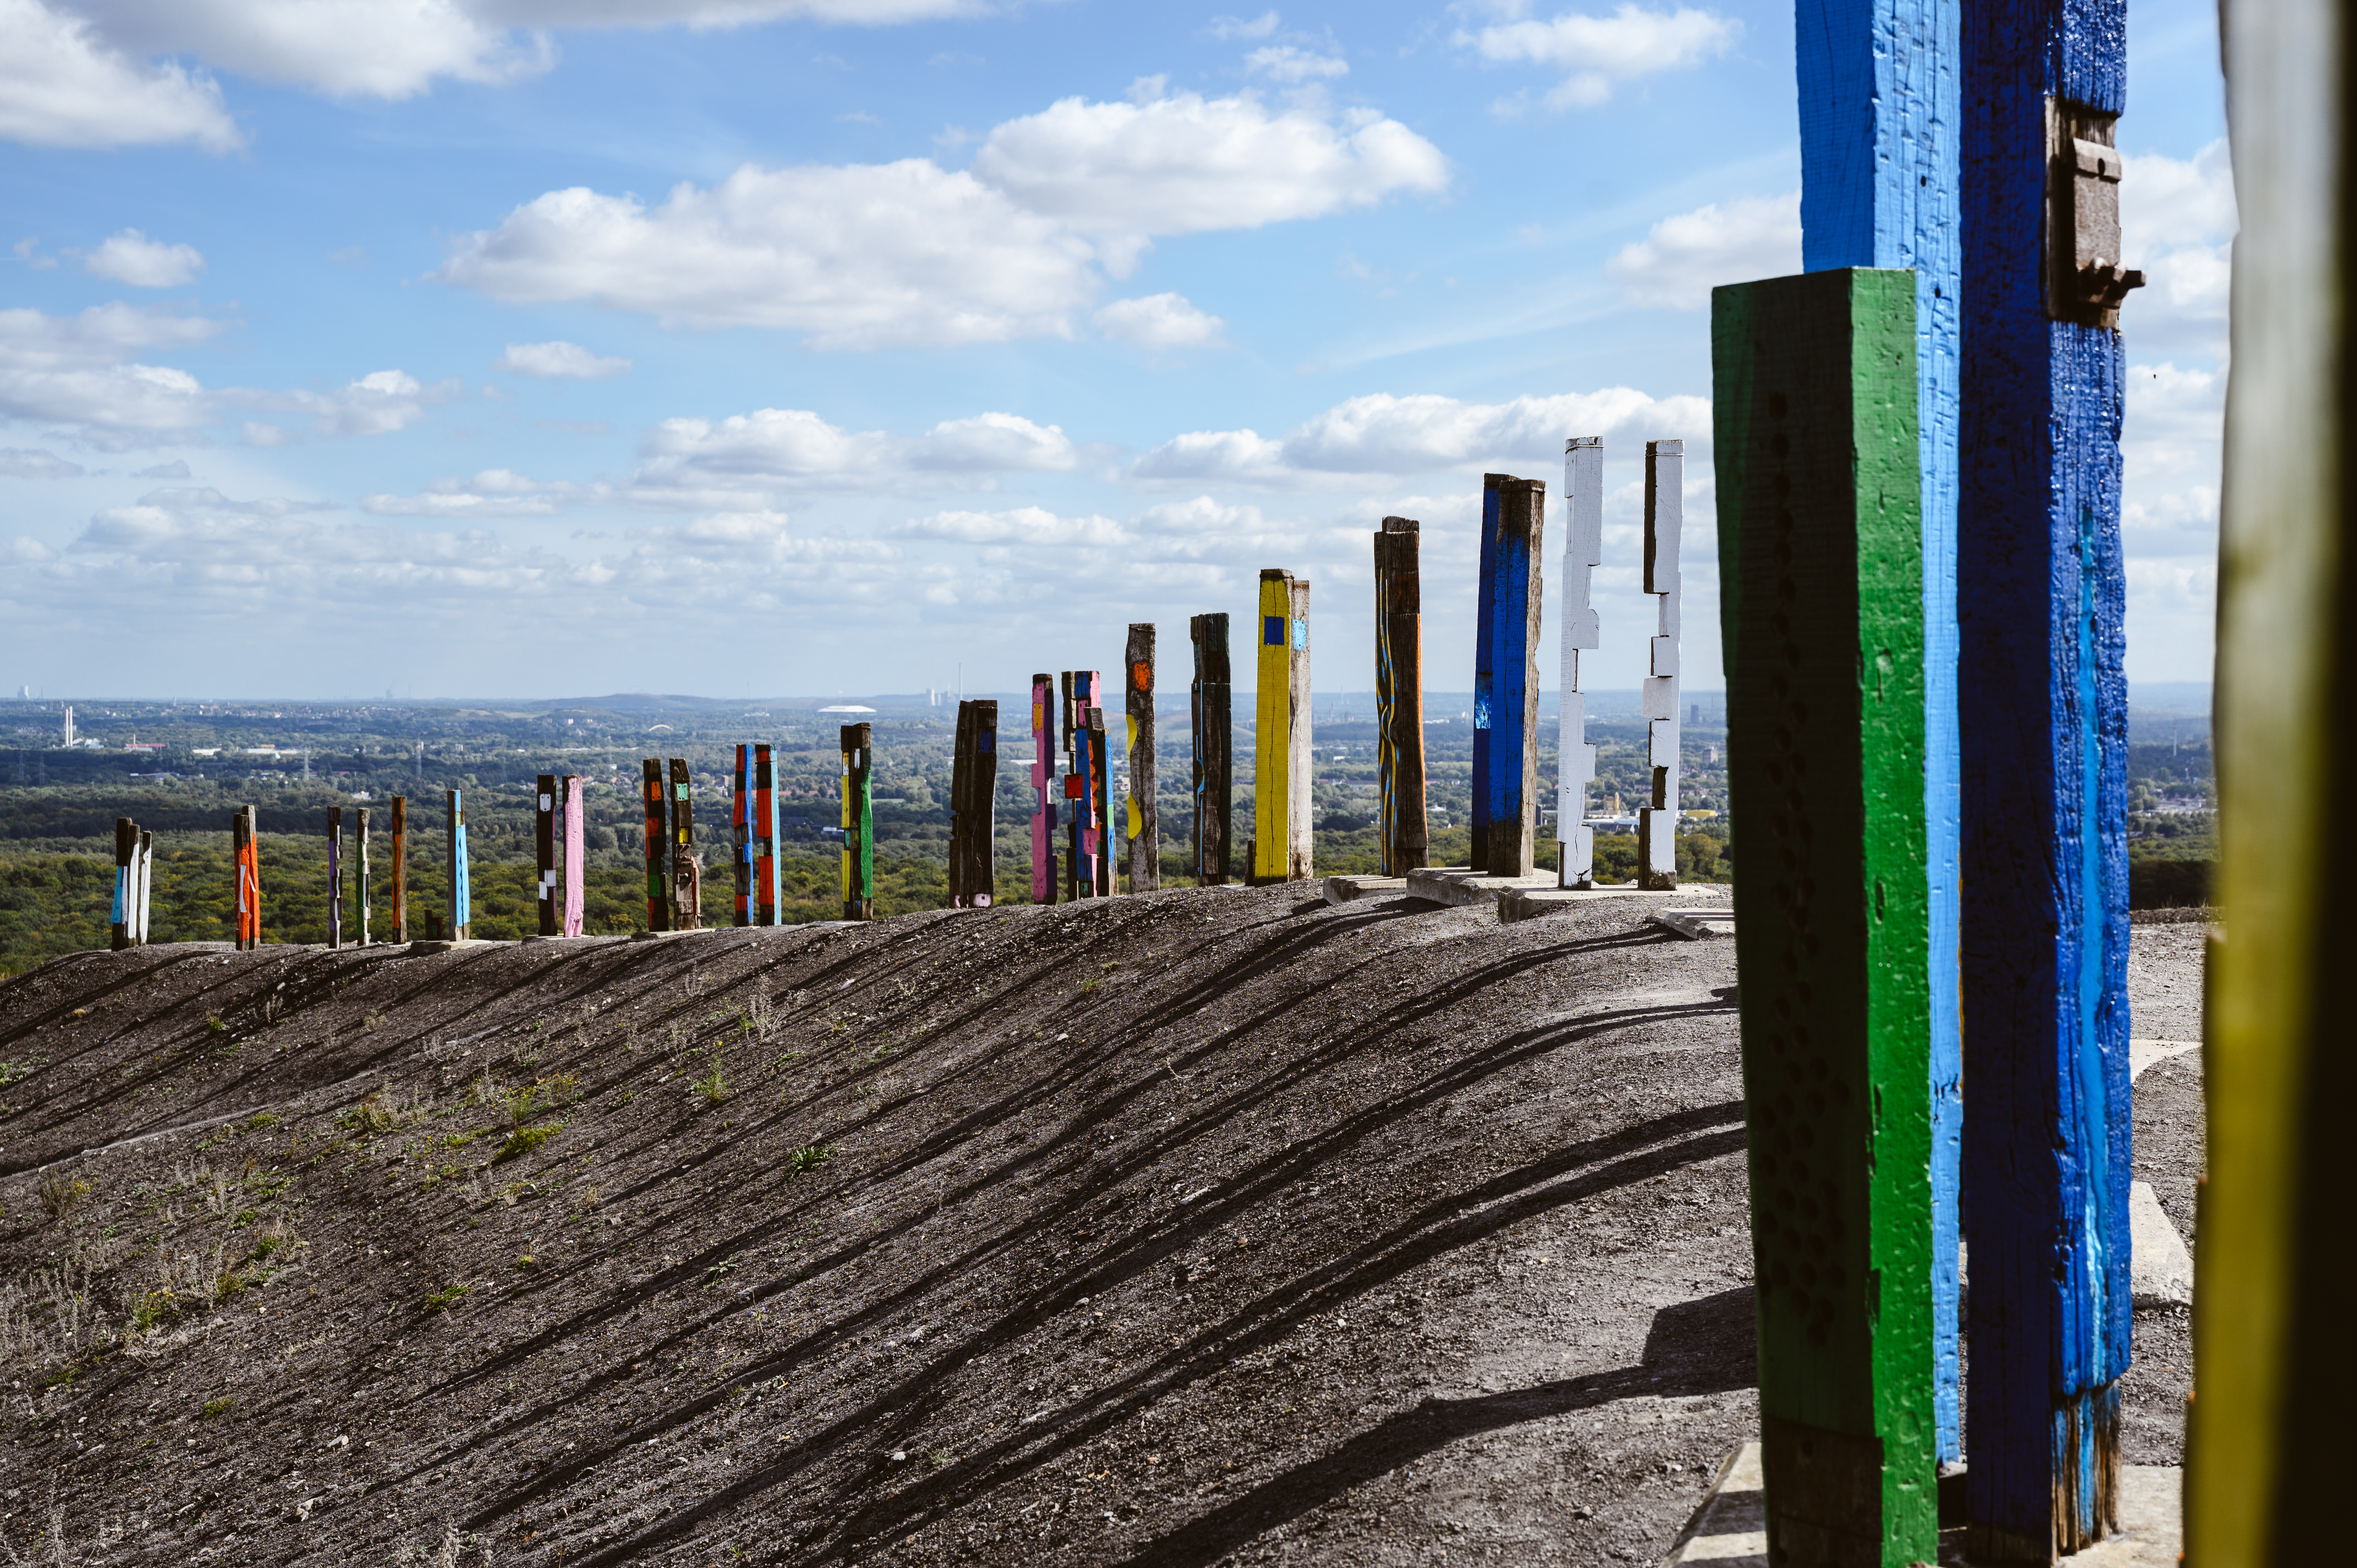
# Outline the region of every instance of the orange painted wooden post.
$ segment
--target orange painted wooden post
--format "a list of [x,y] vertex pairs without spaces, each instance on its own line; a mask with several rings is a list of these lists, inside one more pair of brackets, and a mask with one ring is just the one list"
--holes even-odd
[[671,930],[673,898],[670,886],[668,797],[662,760],[656,757],[642,758],[643,850],[646,883],[645,895],[646,929],[651,931]]
[[391,800],[391,834],[390,918],[393,932],[393,940],[397,943],[408,942],[405,866],[407,841],[405,797],[395,795]]
[[[234,941],[239,950],[252,950],[259,946],[261,930],[261,904],[255,809],[248,805],[235,813],[232,819],[232,848],[237,883],[233,918]],[[400,821],[396,800],[396,823]]]

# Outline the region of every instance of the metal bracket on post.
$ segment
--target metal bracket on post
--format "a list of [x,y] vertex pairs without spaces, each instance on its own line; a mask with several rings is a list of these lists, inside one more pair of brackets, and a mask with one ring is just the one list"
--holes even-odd
[[2048,314],[2053,319],[2116,329],[2120,306],[2128,293],[2146,285],[2145,273],[2123,267],[2119,192],[2125,163],[2115,145],[2117,115],[2062,100],[2049,99],[2047,108],[2050,182],[2046,230],[2049,256]]

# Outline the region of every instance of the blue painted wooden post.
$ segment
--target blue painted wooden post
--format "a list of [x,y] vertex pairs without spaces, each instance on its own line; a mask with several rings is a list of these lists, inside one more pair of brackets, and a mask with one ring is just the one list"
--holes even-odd
[[1957,585],[1957,478],[1960,266],[1960,0],[1797,0],[1796,39],[1803,170],[1803,266],[1809,272],[1854,267],[1915,269],[1925,695],[1925,843],[1929,894],[1931,1072],[1932,1101],[1933,1305],[1939,1458],[1945,1465],[1960,1459],[1957,1325],[1958,1176],[1962,1123],[1959,985],[1959,775]]
[[2140,278],[2119,268],[2115,122],[2125,100],[2125,0],[1990,0],[1969,10],[1962,45],[1964,84],[1963,232],[1967,235],[1961,551],[1965,882],[1963,932],[1968,1116],[1964,1133],[1965,1218],[1973,1272],[1971,1438],[1966,1489],[1975,1561],[2047,1560],[2109,1532],[2115,1514],[2120,1378],[2131,1353],[2125,789],[2124,574],[2120,532],[2123,349],[2115,326],[2117,299]]
[[1495,615],[1498,532],[1507,476],[1485,473],[1479,546],[1471,748],[1470,802],[1469,868],[1478,872],[1488,871],[1490,774],[1495,650]]
[[1486,683],[1477,688],[1477,725],[1486,711],[1486,758],[1485,777],[1475,799],[1482,803],[1483,842],[1473,863],[1493,875],[1529,876],[1534,871],[1537,799],[1536,753],[1543,578],[1544,482],[1485,475],[1483,553],[1491,564],[1481,591],[1491,613]]
[[446,790],[450,878],[448,896],[449,940],[469,940],[471,900],[468,866],[468,854],[462,792],[457,789]]

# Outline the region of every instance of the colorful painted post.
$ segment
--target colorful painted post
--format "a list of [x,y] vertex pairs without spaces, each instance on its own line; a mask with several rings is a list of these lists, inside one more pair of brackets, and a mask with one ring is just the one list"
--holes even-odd
[[111,950],[125,950],[133,946],[134,863],[135,856],[138,829],[132,818],[117,818],[115,832],[115,875],[111,917]]
[[733,925],[739,928],[754,925],[755,903],[753,874],[753,793],[754,757],[749,744],[737,746],[731,779],[732,873],[734,880]]
[[154,859],[154,836],[152,831],[142,829],[139,834],[137,855],[136,898],[136,916],[134,938],[135,945],[144,945],[149,940]]
[[950,889],[952,908],[987,908],[995,903],[994,822],[997,761],[996,753],[997,703],[994,700],[967,700],[959,704],[951,799]]
[[874,870],[872,784],[873,746],[871,724],[845,725],[841,729],[842,776],[841,789],[844,843],[841,863],[841,888],[845,920],[862,921],[874,918]]
[[1085,757],[1090,716],[1101,704],[1101,673],[1095,671],[1062,671],[1061,682],[1064,698],[1063,739],[1067,762],[1064,781],[1067,822],[1066,897],[1099,897],[1103,889],[1101,875],[1103,824],[1101,781]]
[[450,869],[447,923],[450,940],[469,940],[471,902],[467,837],[462,792],[454,789],[446,790],[447,834]]
[[755,763],[752,828],[754,832],[752,865],[757,908],[753,918],[756,924],[775,928],[780,921],[780,877],[781,871],[777,855],[779,832],[774,757],[770,746],[762,743],[754,746]]
[[2208,1114],[2193,1331],[2198,1400],[2188,1401],[2183,1562],[2202,1568],[2327,1563],[2349,1556],[2346,1509],[2333,1502],[2352,1472],[2352,1337],[2346,1115],[2357,1094],[2347,999],[2347,957],[2357,945],[2357,919],[2327,846],[2351,817],[2357,746],[2357,494],[2347,456],[2352,408],[2351,285],[2352,85],[2349,10],[2343,0],[2279,0],[2224,6],[2227,102],[2241,230],[2234,251],[2232,389],[2227,402],[2216,702],[2220,858],[2215,888],[2227,936],[2209,945],[2202,1071]]
[[342,947],[342,921],[344,892],[342,878],[342,843],[344,826],[342,807],[328,808],[328,945],[332,950]]
[[391,833],[390,918],[393,932],[393,940],[397,943],[408,942],[405,870],[407,841],[405,796],[392,797],[390,830]]
[[372,944],[371,915],[371,887],[369,857],[370,808],[361,807],[355,810],[354,853],[354,890],[358,918],[360,946],[365,947]]
[[1230,828],[1232,805],[1232,690],[1228,614],[1217,612],[1191,617],[1189,628],[1194,658],[1194,678],[1190,693],[1193,822],[1190,832],[1190,871],[1203,886],[1225,885],[1230,877]]
[[1964,297],[1962,493],[1955,587],[1962,637],[1963,840],[1962,962],[1964,1235],[1974,1266],[1967,1546],[1978,1561],[2039,1561],[2078,1550],[2115,1530],[2120,1427],[2119,1381],[2133,1350],[2129,1261],[2130,1120],[2121,424],[2126,372],[2116,307],[2141,276],[2120,268],[2116,124],[2126,91],[2126,0],[1996,0],[1966,8],[1962,38]]
[[1420,596],[1420,525],[1416,520],[1387,515],[1372,537],[1375,574],[1380,868],[1384,876],[1401,876],[1429,863],[1423,726]]
[[1035,673],[1032,679],[1031,733],[1034,754],[1030,768],[1030,781],[1035,800],[1030,818],[1031,895],[1033,903],[1054,904],[1058,895],[1058,874],[1055,835],[1058,821],[1054,736],[1057,723],[1055,682],[1048,673]]
[[1491,607],[1486,683],[1476,683],[1476,724],[1487,719],[1486,745],[1484,844],[1473,863],[1493,875],[1524,877],[1535,871],[1537,795],[1536,746],[1543,594],[1544,483],[1501,475],[1484,475],[1485,554],[1491,575],[1480,595]]
[[701,860],[695,849],[692,781],[689,767],[684,758],[669,758],[671,838],[671,929],[701,929]]
[[1114,861],[1112,851],[1113,835],[1109,785],[1109,739],[1103,705],[1099,702],[1091,706],[1089,720],[1090,756],[1091,864],[1094,897],[1109,897],[1117,891],[1114,881]]
[[559,935],[578,938],[584,934],[586,885],[586,816],[585,780],[579,776],[567,776],[560,779],[563,833],[562,842],[562,881],[563,908]]
[[240,809],[232,817],[232,848],[237,881],[233,922],[233,939],[238,950],[254,950],[261,942],[261,894],[258,860],[256,810],[250,806]]
[[1925,849],[1928,877],[1933,1140],[1933,1300],[1940,1459],[1945,1464],[1961,1458],[1958,1392],[1957,1195],[1962,1115],[1959,999],[1958,453],[1962,278],[1960,20],[1964,0],[1804,0],[1797,15],[1796,53],[1803,173],[1803,267],[1807,272],[1852,268],[1913,269],[1925,655]]
[[646,882],[646,928],[650,932],[671,929],[672,894],[670,890],[668,794],[662,758],[642,757],[643,850]]
[[1489,812],[1492,715],[1491,706],[1494,677],[1494,649],[1496,606],[1496,553],[1503,487],[1508,476],[1485,473],[1478,550],[1470,788],[1469,866],[1473,872],[1488,872]]
[[1255,885],[1307,879],[1311,874],[1309,801],[1311,727],[1308,582],[1278,568],[1261,572],[1258,685],[1256,693],[1254,838],[1252,879]]
[[561,804],[559,797],[560,782],[556,775],[537,775],[534,825],[536,879],[537,935],[546,938],[559,935],[562,928],[562,907],[559,885],[560,826]]
[[1600,648],[1600,619],[1592,601],[1593,574],[1602,559],[1602,439],[1588,435],[1566,440],[1565,462],[1566,542],[1563,559],[1565,613],[1561,650],[1557,805],[1558,884],[1568,888],[1594,888],[1592,830],[1587,826],[1587,787],[1596,778],[1597,747],[1586,738],[1585,693],[1580,682],[1579,650]]
[[1649,642],[1649,673],[1641,687],[1641,714],[1648,722],[1649,804],[1639,812],[1638,884],[1642,889],[1674,890],[1677,886],[1676,851],[1680,819],[1679,782],[1680,736],[1678,661],[1681,635],[1680,549],[1682,527],[1683,441],[1665,440],[1647,442],[1643,516],[1643,591],[1657,600],[1657,630]]
[[1127,725],[1127,792],[1124,837],[1132,894],[1153,891],[1159,887],[1160,851],[1156,791],[1155,672],[1156,628],[1153,623],[1130,624],[1125,660],[1125,693]]
[[1910,272],[1853,269],[1724,287],[1714,292],[1713,349],[1722,607],[1728,684],[1729,779],[1734,818],[1752,853],[1735,895],[1769,1557],[1794,1563],[1928,1564],[1938,1557],[1933,1314],[1928,892],[1924,866],[1925,666],[1915,363],[1915,279]]

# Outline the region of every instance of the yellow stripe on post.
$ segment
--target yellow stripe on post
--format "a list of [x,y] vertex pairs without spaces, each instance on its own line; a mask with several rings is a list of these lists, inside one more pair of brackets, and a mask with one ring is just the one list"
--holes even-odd
[[1291,782],[1292,726],[1290,633],[1292,612],[1291,575],[1277,568],[1261,572],[1257,631],[1255,722],[1254,832],[1252,876],[1255,883],[1285,880],[1287,871]]

